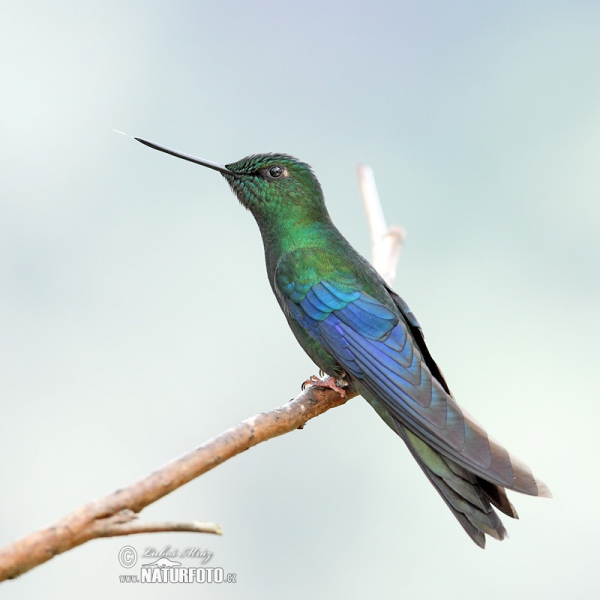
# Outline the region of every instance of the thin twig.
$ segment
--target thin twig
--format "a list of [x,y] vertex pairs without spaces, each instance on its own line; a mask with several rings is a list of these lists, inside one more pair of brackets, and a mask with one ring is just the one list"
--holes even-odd
[[220,524],[210,522],[191,521],[193,522],[153,522],[149,523],[139,522],[135,522],[116,528],[103,537],[123,536],[132,534],[158,532],[189,532],[206,533],[222,535],[222,530]]
[[[295,398],[283,406],[255,416],[209,440],[205,444],[177,459],[132,485],[80,507],[59,521],[0,548],[0,581],[16,577],[62,553],[95,538],[121,536],[139,533],[163,531],[190,531],[219,534],[222,530],[218,524],[197,522],[185,523],[172,522],[146,523],[137,520],[137,514],[147,506],[229,459],[260,443],[303,427],[311,419],[344,403],[357,393],[348,391],[343,398],[333,390],[309,386]],[[390,284],[394,278],[396,265],[404,236],[403,232],[398,226],[387,229],[370,169],[363,166],[359,168],[359,179],[372,234],[375,267]]]
[[221,535],[223,533],[220,525],[216,523],[195,521],[187,522],[145,522],[137,520],[139,516],[129,509],[125,509],[108,519],[101,519],[105,526],[105,530],[97,537],[109,537],[122,536],[140,533],[161,532],[190,532],[207,533]]

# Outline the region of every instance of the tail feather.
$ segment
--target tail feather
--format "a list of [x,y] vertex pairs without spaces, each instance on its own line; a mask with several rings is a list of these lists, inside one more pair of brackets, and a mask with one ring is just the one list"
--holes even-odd
[[404,440],[419,465],[466,532],[478,546],[485,549],[485,534],[489,535],[498,540],[503,540],[508,534],[492,504],[509,516],[518,518],[516,512],[509,501],[503,488],[486,481],[471,473],[453,461],[443,456],[401,425],[397,424],[398,433]]
[[481,478],[477,477],[478,483],[485,495],[492,504],[501,511],[508,516],[515,519],[519,518],[516,510],[512,504],[508,499],[505,489],[498,485],[487,481]]

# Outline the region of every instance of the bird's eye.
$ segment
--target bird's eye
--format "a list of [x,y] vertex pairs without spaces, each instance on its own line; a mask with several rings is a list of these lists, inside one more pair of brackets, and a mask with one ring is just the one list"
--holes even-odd
[[275,166],[270,167],[267,172],[270,178],[275,179],[280,178],[283,173],[283,169],[279,166],[275,165]]

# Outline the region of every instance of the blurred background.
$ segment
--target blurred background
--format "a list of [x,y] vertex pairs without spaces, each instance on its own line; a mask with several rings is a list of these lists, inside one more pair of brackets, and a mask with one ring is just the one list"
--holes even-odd
[[[254,448],[143,511],[144,520],[215,520],[224,527],[224,536],[164,534],[95,541],[58,557],[0,589],[10,598],[196,598],[419,598],[592,597],[598,593],[598,391],[600,171],[600,8],[598,2],[376,1],[371,2],[169,1],[39,2],[25,0],[6,4],[1,22],[0,201],[0,544],[58,519],[80,505],[130,483],[249,416],[278,406],[297,394],[302,381],[317,370],[294,341],[267,283],[259,232],[219,174],[151,150],[113,132],[113,127],[224,164],[256,152],[285,151],[311,164],[322,183],[333,219],[358,250],[369,256],[370,245],[355,178],[355,164],[366,161],[374,170],[386,217],[408,231],[395,285],[422,323],[429,346],[460,403],[552,488],[554,500],[511,495],[521,520],[504,519],[512,538],[481,551],[469,540],[401,443],[360,398],[311,422],[305,429]],[[238,574],[236,585],[120,584],[118,575],[139,573],[119,566],[118,551],[127,544],[141,554],[149,547],[202,548],[214,553],[210,565]]]

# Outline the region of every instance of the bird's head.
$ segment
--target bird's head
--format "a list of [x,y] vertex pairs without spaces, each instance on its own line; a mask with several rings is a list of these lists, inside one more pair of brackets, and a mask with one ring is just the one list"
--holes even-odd
[[238,198],[241,204],[252,212],[259,224],[269,223],[283,219],[289,221],[295,219],[302,221],[318,220],[326,215],[326,211],[321,187],[310,166],[289,155],[272,153],[252,155],[230,164],[223,165],[182,153],[136,137],[136,140],[152,148],[218,171],[223,175]]
[[230,173],[222,173],[242,205],[248,209],[258,218],[286,211],[294,213],[301,211],[311,212],[320,210],[324,205],[321,187],[310,166],[288,155],[272,153],[249,156],[226,166]]

